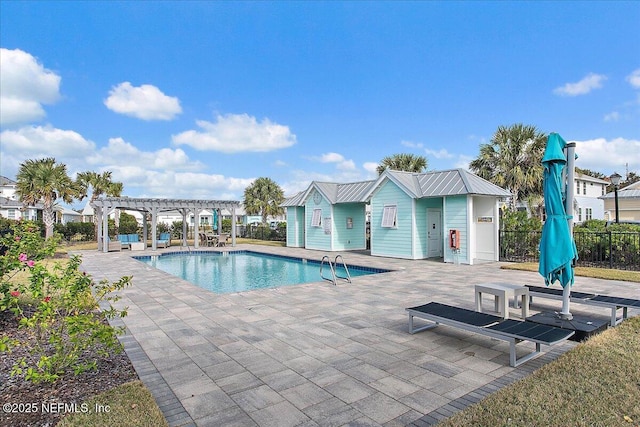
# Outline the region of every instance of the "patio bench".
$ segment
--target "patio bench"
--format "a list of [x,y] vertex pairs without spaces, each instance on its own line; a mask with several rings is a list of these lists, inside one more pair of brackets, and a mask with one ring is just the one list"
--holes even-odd
[[[633,308],[640,309],[640,300],[636,299],[611,296],[580,292],[575,292],[572,290],[570,296],[570,302],[607,308],[611,310],[611,317],[610,325],[615,326],[624,320],[628,317],[628,309]],[[562,300],[563,294],[563,289],[529,285],[525,285],[529,288],[530,301],[534,296],[544,298]],[[622,309],[622,316],[618,318],[617,311]]]
[[[516,367],[523,363],[541,355],[541,345],[543,344],[551,346],[566,340],[576,332],[532,322],[507,319],[497,316],[435,302],[430,303],[406,309],[409,317],[409,330],[411,334],[435,327],[441,324],[488,336],[508,342],[510,346],[510,366]],[[527,341],[535,343],[535,350],[519,358],[517,357],[516,344]],[[414,328],[414,317],[434,322],[418,328]]]

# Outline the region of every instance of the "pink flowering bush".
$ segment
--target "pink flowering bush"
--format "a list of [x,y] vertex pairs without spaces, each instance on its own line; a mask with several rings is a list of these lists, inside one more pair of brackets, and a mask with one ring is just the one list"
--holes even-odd
[[[106,356],[112,351],[123,351],[116,335],[123,332],[123,328],[113,328],[104,320],[126,316],[126,309],[116,309],[112,304],[120,298],[115,292],[130,285],[131,277],[124,277],[112,283],[105,280],[95,285],[92,278],[79,269],[81,262],[80,256],[72,256],[65,265],[58,263],[48,269],[40,262],[44,257],[53,255],[57,244],[41,238],[38,229],[26,222],[17,222],[12,229],[12,235],[0,237],[0,244],[4,252],[0,262],[0,311],[10,310],[17,319],[20,327],[28,330],[30,338],[28,343],[20,343],[0,335],[0,352],[10,351],[14,345],[27,345],[30,349],[29,356],[19,359],[12,369],[12,376],[22,376],[27,380],[37,382],[44,381],[53,382],[66,372],[70,370],[77,374],[97,367],[97,357]],[[16,284],[12,279],[19,271],[27,271],[29,275],[28,284]],[[82,357],[89,353],[93,354],[90,358]]]

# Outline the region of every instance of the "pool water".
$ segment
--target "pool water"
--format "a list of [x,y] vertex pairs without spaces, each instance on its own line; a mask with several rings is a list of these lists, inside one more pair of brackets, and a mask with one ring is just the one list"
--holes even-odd
[[[149,256],[135,257],[140,261],[192,283],[200,287],[216,293],[227,293],[292,285],[322,281],[320,274],[320,263],[316,261],[275,255],[269,255],[247,251],[238,251],[225,253],[211,252],[186,252]],[[387,272],[386,270],[347,265],[351,277]],[[328,279],[332,275],[326,263],[323,267],[323,276]],[[336,270],[336,274],[340,277],[346,277],[345,269],[340,266]]]

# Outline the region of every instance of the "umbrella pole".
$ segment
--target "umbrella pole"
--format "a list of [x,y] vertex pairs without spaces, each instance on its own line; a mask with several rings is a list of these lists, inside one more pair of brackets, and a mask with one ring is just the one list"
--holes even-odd
[[[575,173],[575,152],[576,142],[571,142],[566,144],[566,154],[567,158],[566,169],[566,179],[565,183],[566,187],[565,208],[570,233],[573,237],[573,213],[574,195],[575,187],[574,183]],[[570,312],[570,301],[571,283],[567,283],[563,289],[563,294],[562,309],[559,315],[561,319],[570,320],[574,317]]]

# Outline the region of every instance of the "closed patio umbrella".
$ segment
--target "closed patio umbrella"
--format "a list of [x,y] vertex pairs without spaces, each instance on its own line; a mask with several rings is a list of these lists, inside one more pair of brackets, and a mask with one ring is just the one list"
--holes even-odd
[[[544,155],[542,160],[544,181],[543,186],[546,219],[544,224],[539,248],[540,252],[539,272],[544,278],[547,286],[559,281],[564,290],[561,317],[568,319],[572,318],[569,309],[570,287],[574,282],[574,276],[573,263],[578,257],[572,234],[573,172],[574,157],[573,148],[576,144],[571,144],[566,157],[563,151],[568,145],[561,136],[556,133],[551,133],[548,138]],[[567,164],[569,158],[568,173],[567,185],[564,180],[563,171]],[[566,189],[566,198],[562,199]]]

